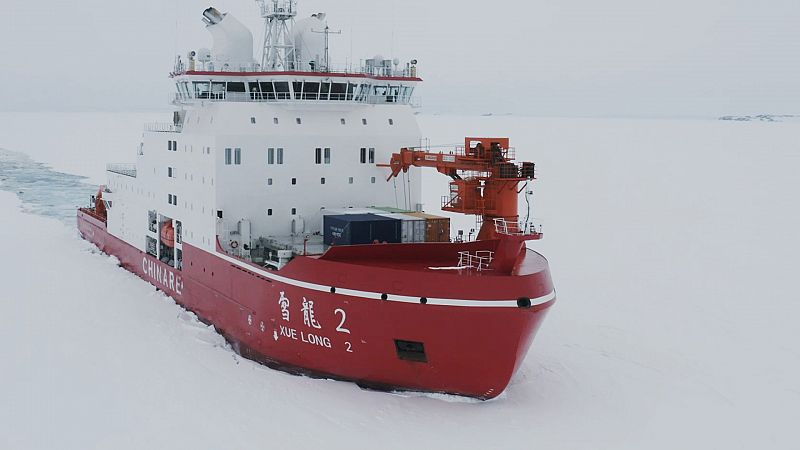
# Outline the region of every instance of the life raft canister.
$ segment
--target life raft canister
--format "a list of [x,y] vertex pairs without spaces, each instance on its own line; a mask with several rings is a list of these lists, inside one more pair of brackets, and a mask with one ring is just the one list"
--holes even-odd
[[172,248],[175,244],[174,237],[175,236],[174,229],[172,225],[171,221],[164,223],[161,229],[160,238],[161,236],[161,242],[165,245]]

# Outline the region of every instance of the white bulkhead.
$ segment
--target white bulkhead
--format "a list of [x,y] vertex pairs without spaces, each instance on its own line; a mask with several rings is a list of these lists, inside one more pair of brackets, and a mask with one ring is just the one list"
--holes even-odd
[[[420,146],[420,133],[411,104],[414,87],[420,80],[408,70],[417,68],[407,64],[403,71],[376,75],[362,70],[338,73],[304,66],[299,70],[263,72],[253,69],[252,44],[242,52],[230,46],[242,37],[241,24],[228,14],[205,11],[209,29],[229,23],[233,38],[222,46],[216,33],[212,61],[223,62],[228,67],[195,67],[192,51],[188,68],[179,61],[172,75],[177,87],[173,122],[147,125],[133,165],[109,165],[108,198],[114,198],[108,212],[108,231],[143,251],[149,251],[179,267],[183,242],[215,252],[218,238],[225,250],[248,251],[258,239],[278,241],[287,237],[306,238],[320,234],[323,209],[383,205],[412,210],[420,208],[421,178],[415,169],[396,181],[387,182],[388,169],[376,165],[389,162],[391,154],[402,147]],[[169,234],[174,232],[174,243],[170,247]],[[224,48],[225,55],[213,55]]]

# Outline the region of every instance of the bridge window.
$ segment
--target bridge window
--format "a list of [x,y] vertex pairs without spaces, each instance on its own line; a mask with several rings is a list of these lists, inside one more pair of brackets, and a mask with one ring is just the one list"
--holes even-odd
[[278,100],[283,100],[291,98],[290,88],[289,87],[289,83],[284,81],[280,82],[277,81],[273,83],[275,95]]
[[346,100],[351,101],[349,100],[353,100],[353,99],[357,85],[353,83],[349,83],[348,86],[347,95]]
[[304,82],[302,87],[303,99],[306,100],[316,100],[319,98],[320,84],[319,82]]
[[245,92],[245,86],[244,82],[228,82],[227,85],[227,91],[230,92],[244,93]]
[[194,88],[195,98],[201,99],[205,99],[209,98],[210,89],[209,86],[209,82],[205,81],[206,82],[193,82]]
[[271,100],[275,100],[276,96],[272,82],[260,82],[260,91],[261,99]]
[[225,82],[211,82],[211,90],[210,99],[225,99]]
[[329,95],[331,87],[331,83],[327,82],[322,82],[324,83],[320,83],[319,100],[329,100]]
[[347,89],[348,85],[345,83],[332,83],[330,86],[330,100],[335,101],[340,101],[346,99]]

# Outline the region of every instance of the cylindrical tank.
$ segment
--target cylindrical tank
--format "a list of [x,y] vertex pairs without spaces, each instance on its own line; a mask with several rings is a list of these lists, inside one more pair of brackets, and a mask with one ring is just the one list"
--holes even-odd
[[[221,67],[227,66],[234,71],[250,68],[254,65],[253,52],[253,35],[245,26],[229,13],[222,14],[212,8],[203,13],[207,20],[207,30],[211,33],[213,40],[213,46],[212,53],[214,61]],[[203,58],[197,58],[202,62]]]
[[296,21],[292,33],[295,46],[295,57],[300,71],[319,71],[325,63],[325,38],[323,32],[326,26],[325,15],[321,13]]

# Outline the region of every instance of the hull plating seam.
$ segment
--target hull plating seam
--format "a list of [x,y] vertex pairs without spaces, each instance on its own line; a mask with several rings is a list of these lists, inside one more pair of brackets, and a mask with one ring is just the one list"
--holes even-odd
[[[329,293],[331,286],[317,284],[284,277],[245,263],[222,253],[218,252],[214,255],[239,267],[269,279],[294,286],[317,291]],[[427,305],[469,307],[519,307],[517,300],[472,300],[437,298],[427,298]],[[416,297],[364,291],[336,287],[335,294],[374,300],[419,304],[420,298]],[[530,299],[531,306],[537,306],[547,303],[555,298],[555,290],[543,296]],[[385,294],[388,296],[385,300],[381,297]]]

